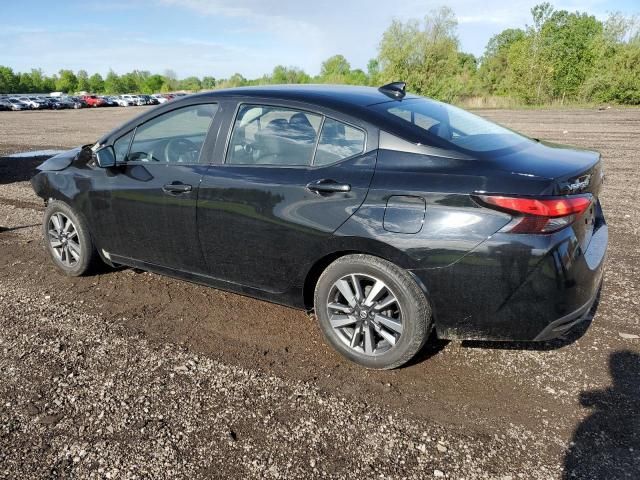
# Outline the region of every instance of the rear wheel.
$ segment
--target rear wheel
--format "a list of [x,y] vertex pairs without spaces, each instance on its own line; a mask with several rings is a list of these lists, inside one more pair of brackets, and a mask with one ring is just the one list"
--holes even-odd
[[341,257],[326,268],[318,280],[315,291],[315,310],[322,332],[333,347],[350,360],[371,369],[391,369],[402,365],[411,359],[424,345],[431,327],[431,309],[424,294],[408,272],[385,260],[372,256],[359,254]]
[[46,209],[44,217],[43,228],[46,249],[57,267],[69,276],[78,276],[88,273],[97,262],[98,256],[85,221],[66,204],[60,201],[51,201]]

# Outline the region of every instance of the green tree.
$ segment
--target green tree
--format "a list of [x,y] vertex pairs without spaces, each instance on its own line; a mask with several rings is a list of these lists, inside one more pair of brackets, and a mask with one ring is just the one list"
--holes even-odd
[[367,65],[368,84],[374,86],[379,86],[380,68],[380,64],[377,58],[373,58],[375,59],[370,59]]
[[83,91],[87,92],[91,90],[91,88],[89,80],[89,76],[86,70],[78,70],[76,77],[76,89],[79,91]]
[[640,40],[635,19],[631,17],[625,17],[618,13],[613,13],[604,23],[601,37],[595,44],[597,59],[591,75],[582,85],[581,92],[584,97],[593,101],[640,105]]
[[223,86],[227,88],[239,87],[248,85],[247,84],[247,80],[241,75],[242,74],[236,73],[235,74],[225,81]]
[[210,76],[204,76],[202,79],[202,88],[205,89],[212,89],[216,87],[216,80],[214,77]]
[[310,76],[300,69],[296,67],[286,67],[278,64],[273,70],[271,76],[265,79],[265,83],[282,84],[302,84],[310,82]]
[[183,90],[198,91],[202,89],[201,81],[198,77],[193,76],[185,78],[179,81],[179,88]]
[[29,73],[20,73],[19,76],[18,87],[18,91],[24,93],[30,93],[36,91],[33,84],[31,76]]
[[125,93],[126,91],[125,87],[119,76],[112,70],[110,70],[107,75],[104,81],[104,89],[105,93],[110,94],[116,94]]
[[30,79],[34,92],[48,92],[53,91],[46,88],[45,81],[45,77],[41,69],[32,69],[30,73]]
[[15,74],[11,68],[4,66],[0,66],[0,93],[16,93],[19,82],[19,77]]
[[354,85],[366,85],[369,83],[369,79],[367,75],[363,70],[359,69],[352,69],[345,78],[347,84]]
[[89,84],[91,92],[99,93],[103,93],[105,90],[105,83],[102,77],[99,73],[94,73],[89,79]]
[[320,81],[324,83],[346,83],[351,70],[350,64],[343,55],[334,55],[323,62],[321,66],[320,75]]
[[59,75],[58,79],[56,83],[56,89],[63,92],[70,93],[77,91],[77,78],[73,71],[63,69],[59,71]]
[[465,86],[460,80],[461,67],[458,57],[458,40],[456,34],[457,22],[452,10],[446,6],[429,13],[422,22],[411,20],[404,22],[395,19],[384,33],[379,47],[380,75],[380,82],[385,83],[402,80],[407,82],[412,90],[424,95],[450,101],[465,93]]
[[151,94],[160,92],[164,83],[164,77],[158,74],[153,74],[146,78],[142,90],[144,93]]
[[516,43],[523,41],[525,35],[525,31],[521,29],[510,29],[505,30],[500,33],[493,36],[489,41],[487,45],[478,70],[478,75],[481,88],[485,93],[503,95],[508,93],[509,87],[508,83],[509,79],[510,66],[508,60],[510,48]]
[[577,13],[570,13],[566,11],[554,11],[542,26],[543,49],[545,58],[552,64],[552,82],[550,96],[556,98],[575,98],[581,86],[592,73],[597,57],[595,44],[602,36],[602,23],[593,16]]
[[173,91],[178,89],[178,78],[176,72],[170,69],[166,69],[164,73],[164,82],[166,90],[162,91]]
[[43,76],[42,91],[45,92],[52,92],[56,90],[57,79],[58,80],[56,75],[54,75],[50,77],[48,76]]

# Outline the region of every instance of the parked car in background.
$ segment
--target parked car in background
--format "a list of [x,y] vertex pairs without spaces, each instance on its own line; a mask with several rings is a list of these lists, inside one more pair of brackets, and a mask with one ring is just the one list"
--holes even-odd
[[[81,108],[80,104],[71,97],[58,97],[52,99],[55,105],[55,109],[66,109]],[[75,106],[78,105],[78,107]]]
[[121,98],[127,102],[128,102],[128,105],[133,106],[137,105],[137,99],[135,99],[132,95],[128,94],[123,94],[119,96]]
[[158,100],[154,97],[150,95],[143,94],[138,96],[144,101],[146,105],[157,105],[159,104]]
[[133,100],[129,98],[125,98],[124,95],[119,95],[121,96],[115,97],[115,99],[116,103],[120,106],[124,107],[133,106],[134,104]]
[[21,96],[23,97],[18,97],[18,101],[19,100],[28,106],[29,108],[34,110],[44,108],[45,104],[41,101],[38,101],[35,97],[31,97]]
[[66,98],[74,104],[73,108],[76,109],[86,108],[88,106],[87,104],[81,97],[77,96],[71,96]]
[[12,110],[12,106],[10,102],[6,99],[4,98],[0,98],[0,110],[4,111],[11,110]]
[[86,95],[81,97],[84,102],[90,107],[102,107],[106,105],[106,102],[101,98],[95,95]]
[[44,97],[40,97],[42,102],[46,103],[47,107],[46,106],[47,109],[58,110],[66,108],[65,104],[61,103],[60,99],[48,98]]
[[115,97],[109,96],[100,96],[105,102],[105,106],[112,107],[116,107],[119,105],[118,104],[115,99]]
[[152,97],[155,98],[158,103],[161,104],[168,102],[169,100],[165,95],[161,94],[153,94]]
[[11,97],[6,100],[11,104],[11,109],[14,111],[24,110],[31,109],[29,105],[14,97]]
[[136,106],[140,106],[144,105],[144,101],[137,96],[138,95],[128,94],[124,94],[120,97],[126,100],[132,105]]
[[48,203],[43,222],[43,240],[54,264],[66,275],[83,275],[96,260],[158,272],[271,301],[315,311],[319,326],[329,344],[345,357],[368,368],[385,369],[403,365],[419,351],[432,332],[445,339],[544,341],[561,336],[586,319],[600,292],[609,231],[599,201],[604,175],[600,153],[534,140],[451,105],[406,93],[403,82],[377,88],[299,85],[229,89],[184,97],[143,113],[100,138],[92,147],[77,148],[47,160],[32,181],[35,192]]
[[[34,98],[39,104],[40,102],[40,108],[43,109],[54,109],[55,107],[55,102],[53,98],[42,96],[38,96]],[[33,98],[35,97],[31,97],[29,98]]]

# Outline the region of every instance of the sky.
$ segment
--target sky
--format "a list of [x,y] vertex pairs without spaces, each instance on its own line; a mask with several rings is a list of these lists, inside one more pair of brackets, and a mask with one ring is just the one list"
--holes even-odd
[[[322,61],[335,54],[343,54],[353,67],[365,70],[368,60],[376,56],[380,38],[392,19],[422,18],[431,10],[445,4],[452,8],[458,19],[458,34],[461,50],[480,56],[489,38],[507,28],[523,27],[531,21],[530,8],[541,1],[443,0],[314,0],[104,0],[0,0],[0,64],[23,72],[39,66],[49,75],[63,68],[105,74],[111,69],[121,74],[135,69],[161,73],[171,68],[181,78],[192,75],[225,78],[237,72],[248,78],[255,78],[272,71],[274,65],[296,66],[313,75],[319,72]],[[552,2],[556,9],[588,12],[603,20],[612,10],[628,14],[640,13],[640,2],[636,0],[561,0]]]

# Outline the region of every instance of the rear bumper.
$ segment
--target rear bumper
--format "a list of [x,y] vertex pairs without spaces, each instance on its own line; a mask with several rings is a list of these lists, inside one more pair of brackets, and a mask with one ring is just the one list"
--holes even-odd
[[608,228],[600,209],[595,228],[587,248],[583,250],[572,226],[552,235],[515,235],[497,233],[453,265],[439,269],[412,270],[413,274],[423,283],[432,304],[436,331],[440,338],[467,340],[526,341],[544,341],[561,336],[586,318],[598,295],[602,282],[608,239]]
[[599,297],[602,286],[600,286],[593,297],[585,304],[573,312],[558,319],[552,322],[546,327],[532,340],[537,341],[546,341],[558,338],[571,330],[580,323],[589,319],[592,308],[596,303]]

